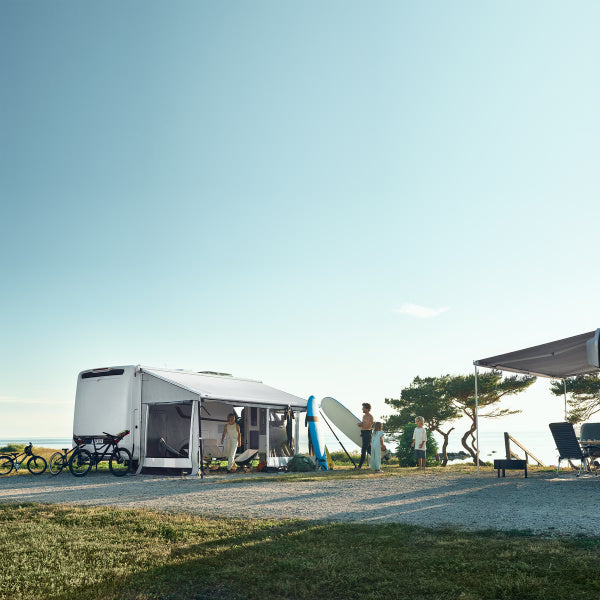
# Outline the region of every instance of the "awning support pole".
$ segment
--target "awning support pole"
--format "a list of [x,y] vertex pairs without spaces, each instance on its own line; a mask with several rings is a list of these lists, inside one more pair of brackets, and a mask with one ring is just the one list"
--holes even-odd
[[565,421],[567,421],[567,398],[566,383],[566,379],[563,379],[564,393],[564,407]]
[[200,413],[202,405],[202,401],[200,397],[197,403],[198,427],[198,438],[199,446],[198,450],[199,456],[199,470],[200,478],[203,479],[204,477],[203,446],[202,429],[202,419]]
[[266,415],[266,460],[267,466],[269,466],[270,446],[270,431],[269,433],[270,425],[270,409],[265,409]]
[[478,423],[478,376],[477,365],[474,365],[475,377],[475,417],[476,439],[476,458],[477,472],[479,475],[479,446]]
[[294,456],[300,453],[299,446],[300,448],[300,413],[301,412],[297,411],[294,413],[295,417],[295,429],[294,452]]

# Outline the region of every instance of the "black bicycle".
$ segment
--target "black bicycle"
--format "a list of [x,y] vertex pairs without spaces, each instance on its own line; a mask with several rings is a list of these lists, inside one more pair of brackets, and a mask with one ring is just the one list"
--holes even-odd
[[76,451],[83,443],[80,439],[74,437],[74,439],[76,446],[72,448],[63,448],[62,451],[55,452],[50,458],[48,465],[49,470],[52,475],[57,475],[61,473],[63,469],[67,468],[70,459],[70,455]]
[[[44,473],[47,466],[47,462],[43,457],[33,454],[32,442],[28,444],[22,452],[9,452],[0,456],[0,475],[8,475],[14,468],[17,472],[21,466],[25,463],[30,473],[36,475]],[[26,461],[25,457],[29,457]]]
[[[109,463],[109,469],[114,476],[124,476],[130,471],[132,464],[132,456],[128,449],[118,447],[118,443],[127,435],[130,433],[128,429],[116,435],[103,432],[104,438],[74,436],[74,440],[78,446],[71,456],[68,463],[69,469],[72,474],[77,477],[81,477],[86,475],[94,465],[96,466],[104,460],[108,459]],[[83,447],[83,445],[93,445],[93,453]]]

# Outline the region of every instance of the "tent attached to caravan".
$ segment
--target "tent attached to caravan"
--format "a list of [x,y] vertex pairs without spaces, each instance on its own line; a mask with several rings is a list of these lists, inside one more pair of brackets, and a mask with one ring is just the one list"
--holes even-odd
[[[477,383],[478,367],[482,367],[499,370],[564,380],[571,377],[593,373],[600,370],[600,329],[589,332],[524,349],[473,361],[475,369],[475,378],[476,430],[478,436],[477,407]],[[566,390],[565,392],[565,407],[566,405]],[[477,449],[479,444],[477,439]]]
[[199,472],[201,450],[219,448],[222,431],[229,413],[236,413],[242,434],[242,450],[254,450],[271,466],[285,465],[293,454],[299,438],[299,414],[306,411],[306,400],[254,380],[236,378],[223,374],[145,367],[137,365],[86,370],[78,374],[73,431],[74,435],[88,437],[102,437],[103,432],[114,434],[125,429],[131,432],[120,444],[130,450],[139,470],[145,467],[173,468],[189,470],[193,475]]

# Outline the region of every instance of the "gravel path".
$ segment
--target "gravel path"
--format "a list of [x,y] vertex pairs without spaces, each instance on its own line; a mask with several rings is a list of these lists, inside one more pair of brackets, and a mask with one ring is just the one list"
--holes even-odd
[[356,478],[299,482],[285,481],[281,475],[273,475],[269,481],[253,481],[251,475],[225,478],[186,478],[143,475],[117,478],[107,473],[93,473],[84,478],[74,479],[70,474],[33,476],[27,475],[0,478],[0,502],[36,502],[142,508],[207,515],[290,518],[381,523],[397,522],[427,526],[452,526],[467,530],[494,529],[502,530],[523,529],[546,535],[600,535],[600,477],[576,477],[567,473],[558,478],[548,474],[535,474],[526,479],[516,474],[499,479],[493,474],[470,475],[446,473],[417,474],[399,477]]

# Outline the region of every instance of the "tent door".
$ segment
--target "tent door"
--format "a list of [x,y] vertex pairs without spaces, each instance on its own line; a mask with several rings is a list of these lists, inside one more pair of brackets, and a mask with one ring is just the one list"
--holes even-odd
[[143,466],[150,467],[192,468],[192,461],[190,455],[190,446],[193,406],[193,402],[186,402],[163,404],[151,404],[147,406],[148,414],[146,432],[146,445]]

